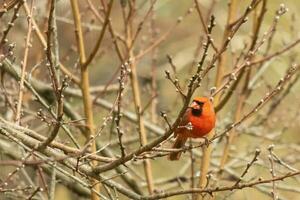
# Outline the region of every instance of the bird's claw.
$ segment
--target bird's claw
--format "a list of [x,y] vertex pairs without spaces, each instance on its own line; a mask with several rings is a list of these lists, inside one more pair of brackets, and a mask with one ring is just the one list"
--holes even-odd
[[206,146],[207,147],[208,147],[210,143],[207,137],[201,137],[204,139],[204,143]]

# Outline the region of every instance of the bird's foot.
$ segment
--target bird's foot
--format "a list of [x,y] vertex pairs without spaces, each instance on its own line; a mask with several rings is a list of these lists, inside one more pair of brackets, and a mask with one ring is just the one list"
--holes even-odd
[[200,137],[204,139],[204,143],[206,146],[207,148],[209,146],[210,142],[208,138],[206,137]]

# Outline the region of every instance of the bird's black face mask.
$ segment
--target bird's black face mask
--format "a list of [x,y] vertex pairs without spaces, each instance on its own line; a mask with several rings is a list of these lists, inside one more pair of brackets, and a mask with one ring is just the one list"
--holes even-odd
[[202,102],[197,101],[193,101],[191,106],[192,110],[192,114],[195,116],[201,116],[203,108],[204,103]]

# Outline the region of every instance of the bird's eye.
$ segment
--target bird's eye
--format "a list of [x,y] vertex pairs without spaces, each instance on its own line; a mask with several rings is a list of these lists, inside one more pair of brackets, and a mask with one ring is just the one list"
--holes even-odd
[[196,103],[201,107],[204,105],[204,102],[197,101],[193,101]]

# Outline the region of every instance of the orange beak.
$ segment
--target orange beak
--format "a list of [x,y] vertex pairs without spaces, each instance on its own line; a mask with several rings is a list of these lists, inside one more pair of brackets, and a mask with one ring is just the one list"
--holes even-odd
[[190,106],[192,109],[199,110],[201,109],[200,105],[194,101],[193,101]]

